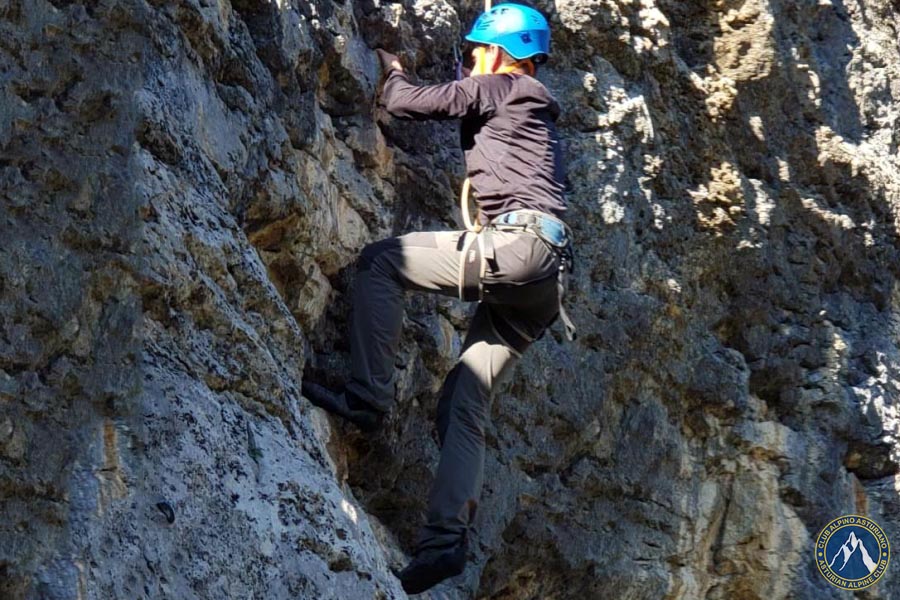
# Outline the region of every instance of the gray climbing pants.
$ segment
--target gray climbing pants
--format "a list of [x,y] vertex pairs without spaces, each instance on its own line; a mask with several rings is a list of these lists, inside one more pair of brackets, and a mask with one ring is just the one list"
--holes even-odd
[[351,331],[351,378],[346,389],[382,411],[389,411],[394,399],[394,366],[401,330],[405,290],[430,292],[457,297],[481,297],[457,363],[445,379],[438,404],[437,425],[441,447],[439,464],[428,502],[427,523],[419,533],[418,550],[458,543],[472,524],[482,487],[485,447],[485,428],[490,418],[491,391],[510,374],[519,355],[556,317],[559,305],[557,282],[559,259],[533,232],[493,230],[479,235],[463,231],[413,233],[369,244],[361,253],[355,285]]

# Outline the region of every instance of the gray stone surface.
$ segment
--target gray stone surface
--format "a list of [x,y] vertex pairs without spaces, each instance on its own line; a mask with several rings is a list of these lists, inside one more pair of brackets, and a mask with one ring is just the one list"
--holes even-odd
[[[383,433],[365,438],[305,403],[299,392],[304,371],[340,379],[347,370],[346,328],[355,257],[363,244],[394,233],[457,226],[455,200],[463,175],[455,125],[401,123],[377,108],[377,45],[395,50],[421,82],[449,79],[452,43],[480,9],[481,1],[181,0],[0,0],[0,597],[13,599],[208,598],[405,598],[391,569],[406,562],[438,453],[432,426],[437,391],[459,348],[469,309],[449,300],[410,295],[399,364],[397,404]],[[543,0],[533,3],[551,18],[554,58],[539,75],[560,100],[579,264],[569,302],[582,337],[569,345],[555,329],[535,346],[494,401],[485,491],[466,573],[431,592],[433,598],[801,599],[900,598],[900,571],[894,563],[880,585],[855,595],[830,587],[815,570],[812,541],[828,520],[848,512],[873,516],[900,547],[900,54],[898,5],[890,0]]]

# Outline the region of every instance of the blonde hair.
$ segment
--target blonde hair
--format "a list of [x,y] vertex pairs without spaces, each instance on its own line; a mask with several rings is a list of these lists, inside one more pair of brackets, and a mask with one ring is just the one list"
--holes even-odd
[[529,59],[524,59],[520,60],[512,57],[505,49],[497,47],[500,48],[503,72],[510,72],[513,70],[521,70],[531,76],[535,75],[537,67],[533,60]]

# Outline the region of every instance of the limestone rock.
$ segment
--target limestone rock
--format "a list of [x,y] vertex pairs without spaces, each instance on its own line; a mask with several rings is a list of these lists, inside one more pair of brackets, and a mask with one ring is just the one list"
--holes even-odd
[[[13,599],[202,598],[405,598],[392,569],[406,562],[439,452],[432,426],[438,390],[462,343],[471,308],[447,298],[410,295],[398,365],[397,403],[381,433],[365,438],[309,405],[298,391],[305,371],[343,378],[348,362],[347,327],[356,256],[365,243],[407,231],[455,227],[462,158],[454,123],[401,123],[379,108],[376,46],[396,51],[418,82],[452,79],[452,48],[482,4],[449,0],[180,0],[0,1],[0,558],[0,597]],[[560,101],[570,207],[579,260],[569,299],[581,338],[569,345],[555,328],[531,349],[493,403],[484,489],[467,571],[430,594],[435,598],[821,599],[847,597],[820,578],[813,563],[813,539],[829,520],[846,513],[868,514],[900,541],[900,25],[896,1],[622,0],[537,0],[553,27],[553,58],[538,75]],[[882,582],[858,597],[897,599],[900,571],[892,564]]]

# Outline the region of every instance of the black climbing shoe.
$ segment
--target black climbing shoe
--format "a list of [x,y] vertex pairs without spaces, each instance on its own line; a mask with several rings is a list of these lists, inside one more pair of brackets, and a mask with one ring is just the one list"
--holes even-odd
[[322,386],[311,382],[303,381],[301,387],[303,395],[314,405],[343,418],[353,423],[360,429],[368,432],[377,430],[381,426],[383,413],[350,393],[344,392],[334,392]]
[[460,543],[448,547],[430,548],[417,552],[412,561],[401,571],[397,575],[401,582],[403,589],[409,594],[416,594],[424,592],[447,578],[461,574],[465,568],[467,545],[464,537]]

